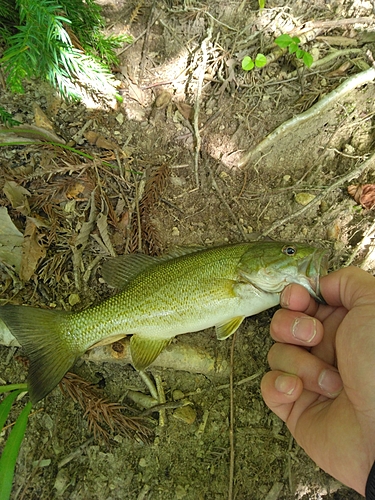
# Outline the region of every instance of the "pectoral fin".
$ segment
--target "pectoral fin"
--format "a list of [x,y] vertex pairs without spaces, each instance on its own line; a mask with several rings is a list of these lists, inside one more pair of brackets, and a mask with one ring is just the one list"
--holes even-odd
[[239,327],[243,321],[245,317],[243,316],[238,316],[240,317],[235,317],[233,318],[229,321],[220,325],[216,325],[215,330],[216,328],[216,335],[218,340],[223,340],[227,338],[235,332]]
[[138,370],[143,370],[149,366],[158,356],[163,350],[171,341],[171,338],[167,339],[155,339],[145,338],[138,335],[133,335],[130,341],[130,349],[133,363],[134,367]]

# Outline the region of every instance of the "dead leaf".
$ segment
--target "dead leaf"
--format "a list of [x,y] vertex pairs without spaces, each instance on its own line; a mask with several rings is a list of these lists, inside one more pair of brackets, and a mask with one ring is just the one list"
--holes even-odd
[[83,134],[83,135],[88,142],[93,145],[95,145],[98,137],[99,137],[99,134],[96,132],[92,131],[88,131]]
[[96,142],[96,146],[103,149],[112,150],[116,150],[121,149],[118,147],[120,146],[115,143],[106,139],[106,138],[100,135],[97,139]]
[[54,128],[53,124],[37,103],[33,104],[34,117],[36,126],[54,132]]
[[363,207],[367,209],[371,209],[375,208],[375,184],[366,184],[364,185],[350,185],[348,188],[348,192],[355,200],[359,204]]
[[6,207],[0,207],[0,261],[10,267],[14,268],[17,273],[19,272],[21,263],[22,253],[22,246],[24,239],[23,235],[16,227],[10,218]]
[[96,221],[102,240],[111,256],[115,257],[116,253],[113,248],[112,244],[109,237],[108,230],[107,215],[103,213],[100,213],[97,218],[97,221]]
[[171,101],[172,97],[171,93],[165,90],[162,90],[157,96],[154,103],[155,107],[159,109],[163,109],[167,107]]
[[46,250],[44,246],[39,243],[38,232],[37,227],[31,218],[27,218],[26,226],[24,235],[24,239],[22,247],[22,257],[19,275],[22,281],[28,281],[34,273],[36,269],[40,259],[46,255]]
[[192,106],[189,105],[189,104],[182,102],[176,102],[176,106],[181,115],[187,120],[192,120],[193,118],[194,112]]
[[12,205],[12,207],[22,214],[27,216],[30,212],[30,208],[28,202],[27,196],[30,196],[31,194],[28,190],[23,187],[18,185],[15,181],[6,181],[3,188],[3,192]]
[[119,145],[113,142],[108,140],[103,136],[93,131],[88,131],[83,134],[85,138],[90,144],[95,145],[100,148],[108,150],[118,150],[120,149]]

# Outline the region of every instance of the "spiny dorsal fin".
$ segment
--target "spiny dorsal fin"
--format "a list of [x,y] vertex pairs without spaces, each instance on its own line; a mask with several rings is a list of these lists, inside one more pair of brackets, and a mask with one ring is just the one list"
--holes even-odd
[[163,350],[171,341],[171,338],[167,339],[155,339],[145,338],[135,334],[132,337],[130,341],[130,349],[132,358],[133,366],[138,370],[143,370],[149,366],[158,356]]
[[243,316],[238,316],[240,317],[235,317],[233,318],[229,321],[220,325],[215,326],[216,331],[216,335],[218,340],[223,340],[227,338],[235,332],[239,327],[243,321],[245,317]]
[[205,247],[196,245],[198,246],[184,247],[179,247],[175,248],[163,255],[158,257],[155,257],[139,253],[122,255],[117,257],[112,258],[104,262],[102,266],[102,276],[108,285],[121,289],[122,289],[133,279],[139,274],[149,268],[157,264],[179,257],[203,250]]
[[112,258],[103,263],[102,268],[102,275],[107,284],[114,287],[122,289],[134,278],[143,271],[154,265],[158,262],[158,258],[142,254],[127,254]]
[[0,307],[0,317],[24,349],[30,361],[28,380],[28,388],[31,401],[34,404],[45,397],[60,381],[81,353],[72,351],[62,334],[64,321],[68,313],[63,311],[39,309],[31,307],[8,305]]

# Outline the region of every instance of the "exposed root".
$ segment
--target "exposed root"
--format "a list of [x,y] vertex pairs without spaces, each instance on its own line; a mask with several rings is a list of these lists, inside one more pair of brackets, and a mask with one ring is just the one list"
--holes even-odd
[[253,157],[258,154],[262,154],[266,150],[274,146],[278,140],[287,135],[292,133],[297,127],[323,113],[326,108],[333,105],[344,96],[359,86],[372,81],[375,77],[375,68],[371,68],[353,76],[348,79],[338,87],[319,101],[309,109],[285,122],[277,128],[254,148],[245,153],[239,163],[238,167],[243,167],[248,164]]

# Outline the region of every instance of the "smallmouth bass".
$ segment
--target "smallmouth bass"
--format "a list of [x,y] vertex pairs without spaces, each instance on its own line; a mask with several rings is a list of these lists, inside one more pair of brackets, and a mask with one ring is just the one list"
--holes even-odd
[[31,401],[35,403],[45,397],[59,382],[80,356],[95,345],[111,343],[131,334],[130,348],[134,367],[138,370],[143,370],[152,363],[175,336],[185,333],[198,331],[215,326],[218,340],[226,339],[238,329],[245,317],[253,315],[279,304],[281,292],[288,283],[298,283],[304,286],[315,299],[320,300],[319,277],[327,273],[328,251],[301,244],[273,242],[250,242],[206,248],[196,247],[179,250],[161,257],[152,257],[140,254],[130,254],[111,259],[102,265],[103,276],[108,283],[119,288],[119,293],[94,306],[80,312],[49,310],[13,305],[0,306],[0,317],[21,344],[30,360],[28,384]]

